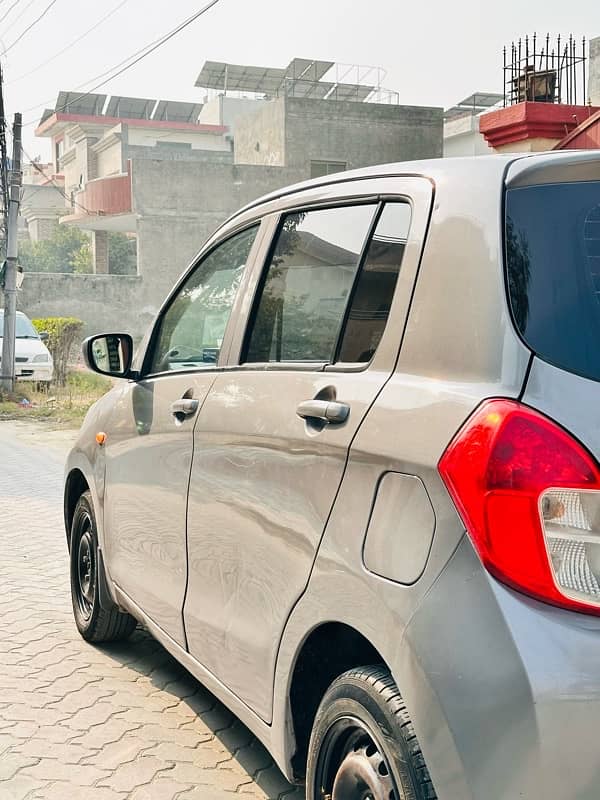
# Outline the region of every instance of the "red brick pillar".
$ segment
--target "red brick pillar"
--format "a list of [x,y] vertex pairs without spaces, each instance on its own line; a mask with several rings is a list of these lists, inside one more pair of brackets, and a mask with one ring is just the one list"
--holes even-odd
[[93,272],[96,274],[109,274],[109,244],[107,231],[95,231],[93,234],[92,251],[93,257]]

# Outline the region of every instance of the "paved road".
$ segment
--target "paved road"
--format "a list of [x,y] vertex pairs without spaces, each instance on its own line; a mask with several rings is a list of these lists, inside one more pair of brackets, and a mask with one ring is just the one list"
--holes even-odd
[[40,428],[0,421],[0,799],[6,800],[224,800],[236,794],[249,798],[286,798],[300,800],[302,792],[289,786],[267,753],[246,728],[143,631],[137,630],[126,644],[92,647],[80,638],[72,622],[66,548],[61,519],[62,466],[67,445],[64,435],[40,432]]

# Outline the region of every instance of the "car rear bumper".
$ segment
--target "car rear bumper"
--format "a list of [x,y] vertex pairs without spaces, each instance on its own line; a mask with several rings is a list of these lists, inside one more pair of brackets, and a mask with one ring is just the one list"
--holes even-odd
[[411,708],[439,800],[540,800],[596,800],[600,795],[600,762],[598,758],[598,722],[600,718],[600,618],[554,608],[511,591],[491,578],[482,567],[466,536],[406,629],[406,643],[411,650],[413,679]]

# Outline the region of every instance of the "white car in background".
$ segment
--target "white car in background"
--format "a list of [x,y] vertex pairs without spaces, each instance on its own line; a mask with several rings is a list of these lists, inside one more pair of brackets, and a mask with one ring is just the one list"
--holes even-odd
[[[39,382],[50,382],[53,376],[53,363],[52,358],[43,340],[47,335],[39,334],[27,316],[21,312],[17,312],[16,321],[15,364],[15,375],[18,380],[25,380]],[[0,308],[0,360],[2,347],[4,319],[4,311]]]

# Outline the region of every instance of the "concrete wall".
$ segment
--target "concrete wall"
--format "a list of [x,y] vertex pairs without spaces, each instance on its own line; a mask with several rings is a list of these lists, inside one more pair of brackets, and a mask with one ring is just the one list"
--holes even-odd
[[588,94],[591,105],[600,106],[600,36],[590,40],[589,47],[589,71]]
[[442,108],[433,108],[293,98],[275,98],[253,115],[239,120],[235,130],[234,155],[237,164],[281,165],[304,170],[310,175],[310,161],[332,161],[345,162],[348,169],[382,163],[442,156],[443,112]]
[[185,143],[191,145],[192,149],[209,150],[226,150],[230,147],[221,134],[216,134],[183,130],[163,130],[136,128],[130,125],[128,129],[128,143],[133,146],[155,147],[160,143]]
[[215,124],[228,126],[230,131],[234,131],[237,121],[250,114],[254,114],[266,101],[252,98],[239,98],[220,95],[207,102],[200,111],[199,122],[203,124]]
[[311,160],[346,161],[348,169],[384,163],[442,156],[443,112],[441,108],[412,107],[395,105],[286,98],[285,130],[286,166],[309,169]]
[[444,125],[444,133],[443,150],[444,157],[479,155],[488,155],[494,153],[488,145],[484,137],[479,131],[479,115],[467,114],[461,117],[447,121]]
[[17,306],[31,318],[53,316],[74,316],[87,322],[85,331],[85,335],[104,330],[120,331],[124,326],[124,297],[135,295],[141,281],[138,276],[131,276],[49,273],[26,273],[22,288],[17,295]]
[[96,172],[98,177],[121,173],[123,171],[122,154],[122,144],[120,140],[115,140],[110,146],[96,152]]
[[276,166],[286,166],[286,107],[284,98],[279,98],[262,105],[260,109],[254,113],[238,120],[235,130],[234,150],[235,162],[241,164]]

